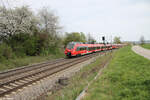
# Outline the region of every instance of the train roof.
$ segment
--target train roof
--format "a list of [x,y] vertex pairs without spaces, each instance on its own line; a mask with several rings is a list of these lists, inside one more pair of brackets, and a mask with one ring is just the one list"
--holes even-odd
[[76,46],[82,46],[93,47],[100,46],[104,46],[104,44],[76,44]]

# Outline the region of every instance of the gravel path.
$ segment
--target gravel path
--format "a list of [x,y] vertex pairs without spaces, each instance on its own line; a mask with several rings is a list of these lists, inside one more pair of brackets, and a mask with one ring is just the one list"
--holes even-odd
[[143,48],[139,46],[133,46],[132,49],[134,52],[140,55],[145,57],[146,58],[150,60],[150,50]]

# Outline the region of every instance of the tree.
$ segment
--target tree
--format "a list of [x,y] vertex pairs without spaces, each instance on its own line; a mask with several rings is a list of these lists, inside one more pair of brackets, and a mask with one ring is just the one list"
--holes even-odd
[[141,36],[140,39],[140,44],[142,44],[142,46],[145,42],[145,40],[144,36]]
[[23,7],[18,7],[10,9],[4,7],[0,7],[0,42],[1,44],[5,43],[10,46],[15,54],[20,56],[21,55],[28,55],[33,56],[38,55],[44,52],[48,52],[55,51],[55,49],[58,49],[61,43],[61,38],[58,34],[58,32],[60,32],[61,27],[59,27],[58,18],[51,10],[42,8],[36,17],[33,11],[30,10],[28,6],[21,6]]
[[24,33],[32,33],[33,26],[34,27],[36,27],[38,22],[37,21],[33,13],[32,13],[27,6],[23,6],[23,7],[11,9],[7,9],[4,7],[0,7],[0,31],[1,35],[0,33],[1,38],[5,39],[12,36],[13,34]]
[[61,29],[61,27],[59,25],[58,20],[58,16],[55,15],[53,11],[47,8],[44,8],[40,10],[38,16],[39,14],[40,26],[40,27],[44,29],[44,31],[52,35],[55,35],[59,29]]
[[94,44],[95,42],[96,44],[96,41],[89,33],[88,36],[88,43]]
[[86,37],[83,32],[80,33],[76,32],[72,32],[70,33],[66,33],[64,40],[64,44],[65,46],[70,42],[86,42]]
[[116,37],[118,36],[114,37],[114,43],[118,44],[121,43],[120,37]]
[[49,41],[51,42],[49,42],[51,46],[53,45],[54,46],[58,45],[60,38],[58,35],[58,33],[61,29],[62,27],[59,26],[58,16],[56,16],[52,10],[47,8],[44,8],[40,10],[38,14],[39,16],[40,26],[39,26],[41,30],[42,32],[43,30],[43,33],[49,34]]

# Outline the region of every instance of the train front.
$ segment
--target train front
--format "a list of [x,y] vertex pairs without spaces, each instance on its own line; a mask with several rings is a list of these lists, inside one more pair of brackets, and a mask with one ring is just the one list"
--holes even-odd
[[65,50],[65,54],[67,57],[71,57],[75,55],[74,52],[75,50],[74,49],[75,43],[72,43],[72,42],[68,44]]

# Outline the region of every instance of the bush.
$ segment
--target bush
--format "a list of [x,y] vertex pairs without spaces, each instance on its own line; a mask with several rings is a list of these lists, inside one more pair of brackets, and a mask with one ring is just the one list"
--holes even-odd
[[[50,38],[50,35],[46,33],[42,33],[32,34],[32,35],[28,33],[18,33],[20,34],[15,34],[10,37],[9,37],[7,41],[3,41],[8,45],[6,46],[10,45],[9,46],[10,51],[5,51],[7,55],[6,54],[7,59],[11,58],[9,57],[9,53],[7,52],[14,52],[14,54],[18,57],[31,56],[42,55],[57,54],[58,52],[59,44],[59,42],[60,44],[59,39],[55,40]],[[2,48],[1,53],[3,50]],[[2,60],[2,57],[1,58]]]
[[16,45],[13,47],[13,51],[17,57],[22,57],[26,56],[25,50],[23,45]]
[[38,53],[37,48],[38,50],[37,45],[38,47],[37,38],[32,36],[27,40],[25,41],[23,45],[24,45],[24,48],[26,55],[33,56],[37,55]]
[[15,56],[12,51],[11,47],[6,44],[7,43],[4,43],[0,44],[0,60],[9,59],[14,57]]
[[13,50],[16,54],[18,56],[22,56],[20,57],[27,55],[31,56],[35,56],[36,55],[38,51],[37,52],[38,46],[37,48],[38,44],[37,45],[38,41],[38,37],[37,37],[33,35],[31,35],[27,33],[19,33],[21,34],[16,34],[11,37],[8,41],[8,42],[11,46]]
[[23,45],[25,41],[29,39],[30,35],[29,34],[21,33],[19,34],[15,34],[10,37],[7,42],[7,45],[8,43],[11,47],[13,51],[16,55],[16,56],[21,57],[25,56],[26,55],[25,50],[25,49],[24,45]]

